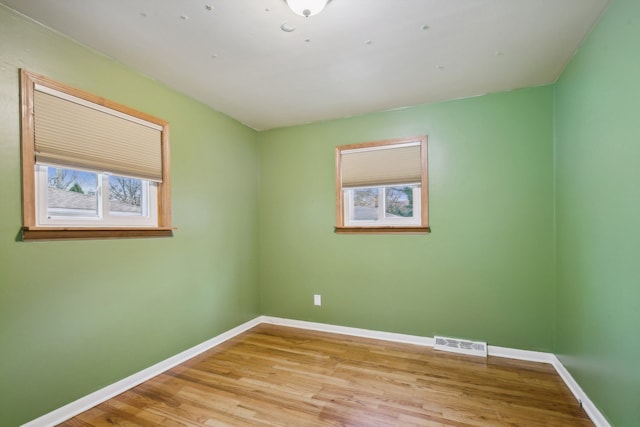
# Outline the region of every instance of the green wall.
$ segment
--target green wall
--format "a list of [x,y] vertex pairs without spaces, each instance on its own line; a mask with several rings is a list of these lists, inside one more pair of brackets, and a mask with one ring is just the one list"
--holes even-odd
[[[260,273],[262,312],[267,315],[424,336],[442,334],[488,341],[492,345],[548,351],[552,349],[554,316],[553,162],[553,87],[547,86],[288,128],[261,132]],[[427,235],[334,235],[335,213],[334,149],[337,145],[424,134],[429,137],[430,222],[432,233]],[[323,307],[313,307],[313,293],[322,294]]]
[[[0,405],[0,426],[14,426],[28,421],[204,341],[259,314],[258,273],[258,234],[259,150],[257,133],[222,115],[14,13],[0,5]],[[173,238],[24,243],[16,240],[21,226],[21,204],[18,71],[20,66],[168,120],[171,128],[173,225],[178,228]]]
[[560,359],[607,418],[616,426],[640,426],[640,273],[638,259],[640,251],[640,3],[636,0],[614,0],[597,26],[556,85],[555,112],[557,196],[557,331],[555,347]]

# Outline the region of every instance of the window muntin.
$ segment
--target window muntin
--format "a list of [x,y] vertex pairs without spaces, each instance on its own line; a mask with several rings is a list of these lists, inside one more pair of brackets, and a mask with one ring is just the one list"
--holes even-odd
[[[21,70],[22,181],[23,193],[23,240],[79,239],[137,237],[163,237],[172,235],[170,196],[169,140],[168,123],[160,119],[27,71]],[[75,171],[75,182],[63,189],[56,187],[56,180],[64,179],[56,174],[66,171]],[[119,196],[116,191],[129,193],[125,196]],[[112,188],[120,184],[120,190]]]
[[407,138],[340,146],[336,148],[336,233],[367,233],[401,232],[424,233],[429,232],[428,219],[427,146],[426,136]]

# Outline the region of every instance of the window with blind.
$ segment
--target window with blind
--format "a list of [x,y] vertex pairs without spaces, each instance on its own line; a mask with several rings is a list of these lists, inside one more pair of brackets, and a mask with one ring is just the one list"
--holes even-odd
[[171,235],[170,212],[170,193],[168,124],[162,120],[32,73],[21,70],[23,192],[23,236],[24,240],[132,237],[158,237]]
[[412,138],[406,138],[341,146],[336,148],[336,233],[429,233],[428,218],[427,148],[426,136]]

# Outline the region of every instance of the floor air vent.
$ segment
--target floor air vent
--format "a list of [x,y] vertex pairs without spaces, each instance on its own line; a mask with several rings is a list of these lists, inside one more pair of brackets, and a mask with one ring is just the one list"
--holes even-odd
[[435,336],[435,342],[434,349],[448,351],[452,352],[485,357],[487,356],[487,345],[485,342],[481,342],[465,340],[455,338]]

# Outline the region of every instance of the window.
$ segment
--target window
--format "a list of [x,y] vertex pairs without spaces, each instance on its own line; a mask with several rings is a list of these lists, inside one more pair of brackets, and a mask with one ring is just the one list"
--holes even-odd
[[340,233],[426,233],[430,231],[428,224],[427,142],[425,136],[342,146],[336,147],[336,223],[335,232]]
[[72,239],[171,236],[170,213],[169,159],[168,124],[164,121],[29,72],[21,70],[22,126],[23,235],[23,240],[54,239]]
[[150,208],[157,205],[157,184],[148,180],[52,166],[36,164],[36,223],[40,226],[149,226],[153,227],[157,225],[157,209]]

